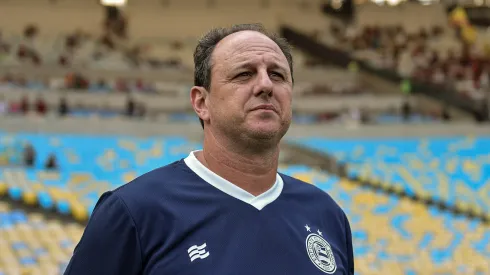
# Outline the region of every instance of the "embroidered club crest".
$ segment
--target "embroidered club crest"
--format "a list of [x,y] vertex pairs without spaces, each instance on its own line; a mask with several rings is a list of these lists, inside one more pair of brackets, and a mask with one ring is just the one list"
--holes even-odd
[[311,261],[316,265],[319,269],[328,274],[333,274],[337,268],[333,252],[328,242],[321,236],[315,233],[312,233],[307,236],[306,241],[306,249]]

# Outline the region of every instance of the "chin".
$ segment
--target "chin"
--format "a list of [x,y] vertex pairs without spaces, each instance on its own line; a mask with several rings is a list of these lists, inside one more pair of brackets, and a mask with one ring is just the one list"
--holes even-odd
[[262,125],[254,125],[254,126],[247,129],[250,137],[252,137],[256,139],[262,140],[267,139],[265,140],[277,139],[279,136],[279,140],[283,136],[285,132],[281,125],[272,125],[264,124]]

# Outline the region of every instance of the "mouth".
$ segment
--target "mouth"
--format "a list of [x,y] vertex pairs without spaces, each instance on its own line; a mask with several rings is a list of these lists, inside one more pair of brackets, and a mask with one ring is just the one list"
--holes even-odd
[[277,111],[275,107],[273,106],[275,105],[269,104],[261,104],[263,105],[259,105],[253,108],[251,111],[255,111],[260,110],[265,111],[269,111],[277,113]]

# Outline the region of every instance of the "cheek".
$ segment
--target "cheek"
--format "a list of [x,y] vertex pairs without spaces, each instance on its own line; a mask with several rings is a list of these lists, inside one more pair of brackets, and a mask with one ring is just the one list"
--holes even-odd
[[246,100],[242,97],[238,96],[238,92],[236,95],[229,93],[231,94],[225,95],[220,95],[213,98],[210,108],[210,112],[217,116],[224,117],[235,117],[243,111]]
[[283,112],[287,113],[291,111],[292,99],[292,93],[289,91],[285,91],[278,94],[277,99],[278,100]]

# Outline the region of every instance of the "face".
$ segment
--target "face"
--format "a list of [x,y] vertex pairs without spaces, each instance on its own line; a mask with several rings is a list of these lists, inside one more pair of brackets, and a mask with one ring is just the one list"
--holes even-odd
[[287,131],[291,122],[292,80],[291,74],[287,60],[277,44],[264,35],[254,31],[242,31],[230,35],[218,43],[213,53],[212,64],[211,88],[205,99],[203,116],[200,117],[207,123],[205,127],[210,127],[214,131],[218,130],[232,137],[244,137],[262,140],[280,140]]

